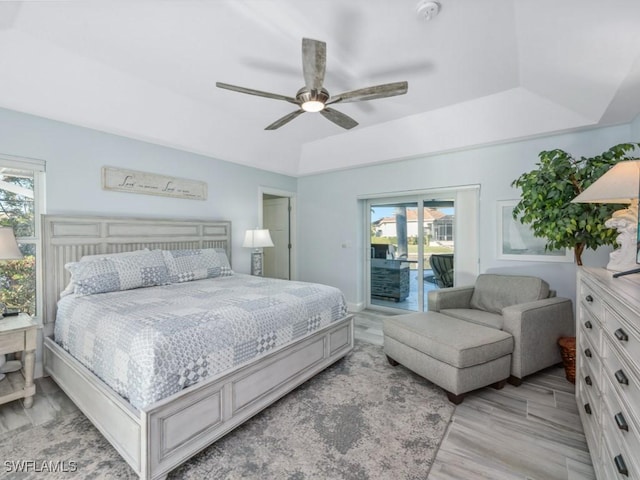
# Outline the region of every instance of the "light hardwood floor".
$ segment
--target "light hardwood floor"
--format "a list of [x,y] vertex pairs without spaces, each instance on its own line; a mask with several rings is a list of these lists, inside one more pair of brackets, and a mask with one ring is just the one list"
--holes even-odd
[[[564,480],[595,479],[578,414],[573,387],[564,377],[563,368],[552,368],[530,377],[518,388],[508,385],[503,390],[484,389],[469,395],[456,409],[429,475],[429,480],[491,479],[496,480]],[[78,409],[51,379],[36,379],[36,396],[32,409],[24,409],[20,400],[0,406],[0,439],[9,439],[12,433],[31,428]],[[356,315],[356,338],[378,345],[383,345],[382,321],[386,314],[365,310]]]
[[[509,385],[500,390],[486,388],[470,394],[457,407],[429,474],[429,480],[489,479],[494,480],[591,480],[595,478],[576,404],[574,393],[574,385],[567,381],[562,367],[552,367],[527,378],[519,388]],[[379,345],[383,345],[382,322],[386,314],[364,310],[356,315],[356,338]]]

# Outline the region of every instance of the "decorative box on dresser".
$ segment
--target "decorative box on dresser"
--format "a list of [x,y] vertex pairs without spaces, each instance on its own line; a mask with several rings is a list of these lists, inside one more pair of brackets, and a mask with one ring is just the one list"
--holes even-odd
[[636,274],[617,278],[612,277],[613,272],[603,269],[581,267],[578,273],[577,296],[576,398],[597,479],[640,479],[640,275]]

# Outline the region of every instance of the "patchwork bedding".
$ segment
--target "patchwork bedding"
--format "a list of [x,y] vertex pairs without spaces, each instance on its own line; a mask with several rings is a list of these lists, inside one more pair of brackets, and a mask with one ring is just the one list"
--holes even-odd
[[346,303],[340,290],[324,285],[280,280],[237,274],[193,281],[84,296],[68,295],[59,300],[54,336],[54,340],[135,407],[141,409],[203,379],[225,372],[311,333],[347,315]]

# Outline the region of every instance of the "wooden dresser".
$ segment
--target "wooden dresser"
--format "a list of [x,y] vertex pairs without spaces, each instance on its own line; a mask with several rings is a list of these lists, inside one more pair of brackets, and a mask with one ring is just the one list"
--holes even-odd
[[576,397],[595,471],[598,479],[640,479],[640,273],[612,279],[612,272],[604,269],[581,267],[578,272],[577,297]]

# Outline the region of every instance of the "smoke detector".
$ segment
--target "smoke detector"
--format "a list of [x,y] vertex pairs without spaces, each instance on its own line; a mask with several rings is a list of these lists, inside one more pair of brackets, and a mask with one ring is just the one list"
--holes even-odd
[[436,17],[440,10],[440,4],[435,1],[422,0],[417,3],[416,12],[419,18],[428,21]]

